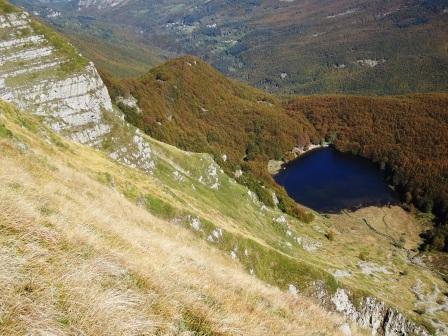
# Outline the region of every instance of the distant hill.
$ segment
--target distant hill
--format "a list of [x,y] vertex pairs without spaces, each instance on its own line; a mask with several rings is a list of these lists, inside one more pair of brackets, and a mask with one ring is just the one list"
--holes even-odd
[[[245,1],[217,0],[213,1],[197,0],[187,2],[176,0],[150,1],[44,1],[16,0],[15,2],[37,13],[59,30],[73,36],[74,40],[96,63],[118,75],[134,74],[160,62],[166,57],[183,54],[193,54],[201,57],[225,74],[269,91],[292,94],[339,93],[397,94],[448,90],[448,56],[446,42],[448,35],[448,6],[445,1],[431,0],[354,1],[346,0],[279,1],[269,0]],[[150,56],[145,60],[141,51],[153,48]],[[122,51],[110,52],[112,44]]]

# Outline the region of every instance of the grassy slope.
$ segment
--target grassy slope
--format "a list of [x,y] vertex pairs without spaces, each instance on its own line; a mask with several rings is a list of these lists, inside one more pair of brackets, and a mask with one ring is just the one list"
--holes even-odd
[[[15,111],[2,104],[1,136],[2,163],[1,222],[4,256],[2,266],[10,276],[1,280],[6,282],[2,294],[7,303],[8,310],[0,327],[7,332],[26,330],[30,326],[21,311],[33,312],[36,328],[67,331],[71,330],[128,332],[132,330],[188,330],[215,331],[224,334],[265,334],[267,330],[284,334],[305,334],[314,328],[334,330],[332,322],[325,317],[314,318],[320,311],[308,303],[287,299],[277,291],[243,274],[242,269],[255,274],[257,278],[286,290],[293,283],[303,293],[312,294],[314,281],[319,280],[330,293],[343,284],[357,297],[370,293],[396,307],[415,320],[437,319],[446,322],[443,312],[418,314],[413,312],[417,300],[409,290],[419,278],[425,291],[431,291],[434,285],[443,291],[446,286],[433,272],[407,261],[408,252],[362,225],[362,219],[354,220],[351,230],[358,235],[344,235],[344,220],[317,217],[312,224],[304,224],[286,215],[286,223],[277,222],[282,212],[264,208],[248,194],[247,190],[218,171],[221,187],[215,191],[197,180],[199,176],[206,176],[212,161],[208,155],[187,153],[173,147],[147,138],[158,159],[153,176],[113,163],[100,152],[66,142],[44,128],[34,119]],[[357,266],[361,253],[364,259],[387,267],[393,274],[376,273],[372,276],[364,275]],[[337,269],[345,269],[352,273],[350,277],[337,280],[329,274]],[[311,253],[295,241],[297,236],[318,247]],[[221,256],[217,249],[228,255],[233,251],[239,265]],[[209,238],[218,227],[224,233],[212,242]],[[200,220],[200,230],[192,229],[193,217]],[[82,302],[93,302],[95,309],[84,308]],[[126,133],[125,128],[113,131],[116,137]],[[28,296],[34,297],[33,304],[25,304]],[[46,308],[39,311],[40,302],[46,302]],[[88,292],[79,299],[77,290]],[[35,239],[29,240],[27,232],[33,232]],[[335,239],[326,238],[330,229]],[[12,302],[20,303],[14,309]]]
[[[159,162],[157,177],[149,177],[136,170],[126,168],[109,160],[100,152],[67,142],[46,129],[35,119],[17,112],[8,105],[1,103],[0,149],[2,153],[0,169],[0,241],[1,297],[0,332],[6,334],[39,333],[79,333],[95,335],[144,334],[158,334],[171,335],[189,332],[204,335],[261,335],[278,333],[294,335],[308,335],[310,331],[324,330],[329,335],[339,335],[338,326],[340,319],[325,312],[303,297],[296,299],[248,275],[239,264],[224,256],[200,238],[207,228],[205,219],[200,233],[191,232],[170,221],[166,211],[157,211],[152,207],[153,215],[144,208],[135,205],[135,193],[151,195],[151,200],[170,199],[170,207],[180,212],[197,205],[198,201],[184,204],[184,191],[172,187],[168,181],[172,171],[165,175],[163,160],[186,160],[186,153],[162,144],[158,144]],[[228,217],[218,213],[212,217],[222,224],[232,222]],[[189,160],[196,163],[207,158],[201,155],[191,155]],[[203,205],[199,211],[209,214],[218,210]],[[242,202],[250,209],[249,201]]]

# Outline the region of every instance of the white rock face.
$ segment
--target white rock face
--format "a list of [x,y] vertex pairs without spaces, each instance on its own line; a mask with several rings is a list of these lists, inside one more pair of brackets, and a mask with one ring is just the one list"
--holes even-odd
[[273,220],[275,223],[282,224],[286,224],[287,222],[287,220],[285,216],[283,215],[281,215],[275,218],[273,218]]
[[299,245],[306,251],[310,253],[312,253],[316,252],[320,249],[321,245],[321,243],[320,242],[315,240],[308,237],[296,237],[296,240]]
[[131,95],[127,97],[118,97],[116,100],[117,103],[120,103],[129,108],[134,109],[137,113],[141,113],[141,109],[139,108],[137,99]]
[[237,178],[241,177],[243,174],[243,172],[240,168],[238,171],[237,169],[234,173],[234,177]]
[[352,273],[346,270],[342,270],[338,269],[331,272],[334,277],[339,278],[350,277]]
[[[104,121],[103,112],[112,110],[112,106],[108,92],[92,63],[87,64],[84,68],[73,72],[67,71],[61,71],[61,66],[71,60],[55,52],[55,48],[43,35],[35,34],[28,14],[24,12],[7,14],[0,17],[0,28],[2,32],[0,43],[0,99],[13,103],[23,110],[27,110],[44,117],[44,121],[54,130],[80,143],[95,145],[99,144],[103,136],[110,131],[110,126]],[[28,32],[25,37],[21,32],[23,28]]]
[[100,137],[106,134],[111,128],[107,125],[102,123],[102,109],[111,111],[112,107],[107,90],[92,64],[89,64],[82,73],[74,74],[67,78],[59,80],[45,80],[31,86],[25,85],[4,90],[0,96],[0,98],[14,103],[24,110],[29,109],[39,115],[46,117],[45,119],[51,128],[57,132],[66,131],[66,133],[71,139],[84,144],[89,143],[96,143]]
[[38,58],[45,57],[43,56],[48,56],[53,52],[53,48],[51,47],[43,47],[41,48],[37,48],[20,51],[13,53],[3,54],[5,55],[0,56],[0,65],[4,65],[6,62],[25,61],[32,60]]
[[194,217],[189,215],[188,218],[188,219],[190,222],[191,227],[196,231],[199,231],[201,228],[201,223],[199,218],[198,217]]
[[29,23],[29,14],[25,12],[21,12],[19,13],[10,13],[3,16],[0,16],[0,29],[11,28],[21,28],[28,25]]
[[31,43],[36,44],[44,41],[45,40],[43,36],[41,35],[32,35],[27,37],[8,40],[0,42],[0,51],[3,52],[13,47],[17,47],[22,46],[28,43]]
[[405,336],[409,335],[424,336],[429,336],[429,333],[424,329],[416,325],[412,322],[408,320],[400,313],[388,307],[382,302],[374,298],[368,297],[363,299],[359,308],[355,307],[351,301],[347,293],[344,289],[339,288],[331,299],[337,311],[345,315],[350,320],[357,322],[360,326],[372,329],[372,336],[379,335],[392,336],[401,335]]
[[298,289],[293,284],[289,284],[288,287],[288,291],[293,297],[297,298],[299,293]]
[[235,251],[233,249],[231,252],[230,250],[230,255],[232,259],[236,260],[237,259],[237,255]]
[[359,261],[357,265],[361,270],[363,274],[370,275],[374,275],[375,273],[392,274],[385,266],[378,265],[372,262],[360,261]]
[[[151,174],[155,166],[155,157],[148,141],[139,131],[129,125],[113,110],[109,94],[94,65],[83,60],[85,65],[69,67],[75,56],[57,49],[44,35],[36,33],[27,12],[0,15],[0,99],[13,103],[23,110],[42,116],[45,123],[55,131],[76,142],[103,148],[111,158],[127,166],[140,169]],[[125,135],[113,137],[112,127],[118,127],[126,130]],[[138,108],[136,98],[130,97],[122,102]],[[106,139],[108,148],[104,149],[102,145]]]
[[115,7],[125,3],[128,0],[80,0],[78,4],[78,9],[80,10],[93,7],[101,10],[107,8],[111,7]]
[[343,323],[345,324],[342,324],[339,328],[343,335],[346,336],[350,336],[352,335],[350,327],[347,323]]
[[[110,142],[115,150],[109,153],[109,156],[113,159],[131,168],[138,168],[149,174],[152,174],[156,164],[152,148],[139,131],[128,126],[125,122],[120,119],[123,128],[127,128],[127,134],[132,137],[127,141],[124,139],[117,139],[114,137],[110,137]],[[183,177],[176,170],[179,179]]]
[[219,166],[212,160],[211,160],[206,172],[206,174],[199,176],[198,181],[204,185],[208,186],[211,189],[217,190],[219,189],[221,184],[220,181],[218,171],[222,173],[222,172]]
[[380,64],[383,63],[387,62],[386,61],[385,59],[375,60],[377,59],[361,59],[363,60],[358,60],[356,61],[359,65],[364,66],[371,67],[371,68],[375,67]]
[[223,236],[223,232],[221,228],[216,228],[218,229],[214,229],[208,237],[207,240],[211,242],[216,242],[220,240]]

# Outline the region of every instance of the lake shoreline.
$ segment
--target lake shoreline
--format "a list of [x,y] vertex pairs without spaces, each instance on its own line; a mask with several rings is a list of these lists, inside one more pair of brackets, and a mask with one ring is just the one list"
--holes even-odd
[[293,155],[293,158],[288,160],[269,160],[268,165],[268,172],[272,175],[276,175],[282,170],[286,168],[289,164],[309,153],[316,150],[324,148],[332,147],[331,143],[324,143],[317,145],[313,144],[309,144],[306,148],[304,147],[301,148],[297,147],[293,148],[290,153]]
[[313,146],[306,150],[301,151],[297,158],[283,163],[280,170],[273,177],[277,184],[285,188],[289,196],[297,202],[322,214],[338,214],[345,210],[353,212],[363,208],[372,206],[383,207],[401,205],[399,193],[385,180],[384,175],[373,162],[363,157],[349,153],[340,152],[331,145],[324,146]]

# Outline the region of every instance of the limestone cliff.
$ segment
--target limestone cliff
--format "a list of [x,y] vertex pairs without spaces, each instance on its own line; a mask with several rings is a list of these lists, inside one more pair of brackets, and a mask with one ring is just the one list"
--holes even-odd
[[141,169],[148,173],[152,173],[155,163],[149,143],[141,135],[138,130],[128,125],[118,111],[113,109],[109,94],[94,65],[79,54],[74,47],[52,31],[39,23],[27,13],[14,8],[13,12],[0,14],[0,99],[13,103],[22,109],[42,117],[45,123],[55,131],[76,142],[103,149],[110,157],[128,166]]
[[429,333],[423,328],[417,325],[413,322],[407,319],[404,315],[389,307],[383,302],[371,297],[366,297],[362,299],[359,307],[355,307],[345,290],[340,287],[331,299],[335,307],[335,310],[341,313],[350,320],[354,321],[361,326],[372,330],[372,336],[379,335],[391,336],[402,335],[429,336]]
[[48,125],[57,132],[63,133],[73,140],[85,144],[98,144],[103,136],[110,131],[110,127],[102,122],[102,111],[112,111],[112,105],[107,91],[93,64],[83,60],[85,65],[75,67],[70,63],[74,61],[63,51],[62,47],[39,32],[39,25],[33,22],[28,13],[24,12],[3,13],[0,17],[1,38],[0,43],[0,99],[14,103],[21,108],[32,112],[43,117]]

